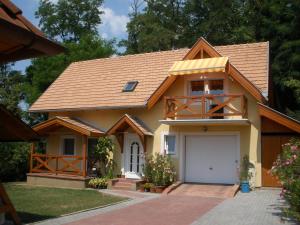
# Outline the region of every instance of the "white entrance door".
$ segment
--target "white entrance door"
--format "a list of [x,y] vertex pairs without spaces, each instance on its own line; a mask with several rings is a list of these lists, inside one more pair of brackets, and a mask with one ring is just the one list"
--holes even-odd
[[125,157],[125,178],[139,179],[141,178],[144,161],[144,150],[139,137],[135,134],[126,134],[125,137],[126,137],[124,149]]
[[239,156],[238,151],[238,136],[234,135],[205,135],[201,136],[186,136],[186,144],[185,177],[186,182],[214,183],[233,184],[237,182],[238,178],[237,169]]

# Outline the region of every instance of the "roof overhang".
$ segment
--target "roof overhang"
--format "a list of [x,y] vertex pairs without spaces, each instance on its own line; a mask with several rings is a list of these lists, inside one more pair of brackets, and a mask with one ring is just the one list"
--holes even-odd
[[64,47],[46,38],[42,32],[31,23],[22,15],[22,11],[11,2],[7,0],[0,0],[0,63],[4,63],[41,56],[50,55],[48,56],[55,55],[61,53],[65,51]]
[[192,126],[236,126],[246,126],[250,125],[250,123],[248,119],[180,119],[178,120],[159,120],[160,123],[173,126],[187,125]]
[[0,142],[4,142],[23,141],[34,141],[39,140],[39,136],[31,127],[26,124],[21,120],[10,112],[3,106],[0,105]]
[[124,140],[124,133],[128,128],[132,128],[134,132],[136,132],[138,135],[143,145],[144,151],[145,153],[146,151],[146,136],[153,136],[153,134],[143,123],[143,122],[138,119],[127,114],[125,114],[105,133],[108,135],[115,135],[120,145],[121,151],[122,152],[123,152]]
[[258,110],[260,115],[269,119],[275,122],[292,130],[298,133],[300,133],[300,121],[294,119],[267,106],[263,104],[259,103],[258,104]]
[[90,125],[79,120],[74,118],[64,117],[58,117],[58,116],[53,118],[36,125],[32,128],[41,135],[44,135],[60,127],[64,127],[86,136],[95,137],[103,136],[104,132]]

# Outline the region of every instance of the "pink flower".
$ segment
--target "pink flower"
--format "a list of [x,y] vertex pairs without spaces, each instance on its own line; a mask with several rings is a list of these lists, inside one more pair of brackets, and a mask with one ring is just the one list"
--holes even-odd
[[293,157],[293,159],[297,159],[297,155],[295,154],[291,157]]
[[298,146],[294,145],[292,147],[291,145],[291,150],[294,151],[296,151],[298,148]]

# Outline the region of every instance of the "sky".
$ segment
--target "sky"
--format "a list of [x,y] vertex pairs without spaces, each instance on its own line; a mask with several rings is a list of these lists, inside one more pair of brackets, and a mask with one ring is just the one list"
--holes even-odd
[[[101,15],[102,23],[99,27],[99,34],[104,38],[109,39],[116,38],[118,41],[127,37],[126,25],[129,20],[128,14],[129,14],[133,0],[105,0],[101,10],[105,12]],[[23,11],[23,15],[29,20],[37,27],[39,22],[35,17],[35,12],[38,8],[39,0],[11,0],[16,5]],[[26,67],[30,64],[30,60],[24,60],[16,63],[14,68],[18,70],[24,71]],[[50,0],[55,2],[58,0]]]

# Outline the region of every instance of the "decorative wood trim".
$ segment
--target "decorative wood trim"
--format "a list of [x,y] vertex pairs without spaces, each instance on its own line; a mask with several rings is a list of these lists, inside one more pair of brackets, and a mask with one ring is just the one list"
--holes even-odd
[[284,126],[298,133],[300,133],[300,122],[289,117],[267,106],[260,103],[258,105],[258,110],[260,115],[274,121],[275,122]]
[[0,213],[6,213],[10,214],[12,218],[14,223],[17,225],[21,225],[21,221],[17,214],[17,213],[5,190],[1,182],[0,183],[0,198],[2,202],[3,206],[1,207],[0,208]]

